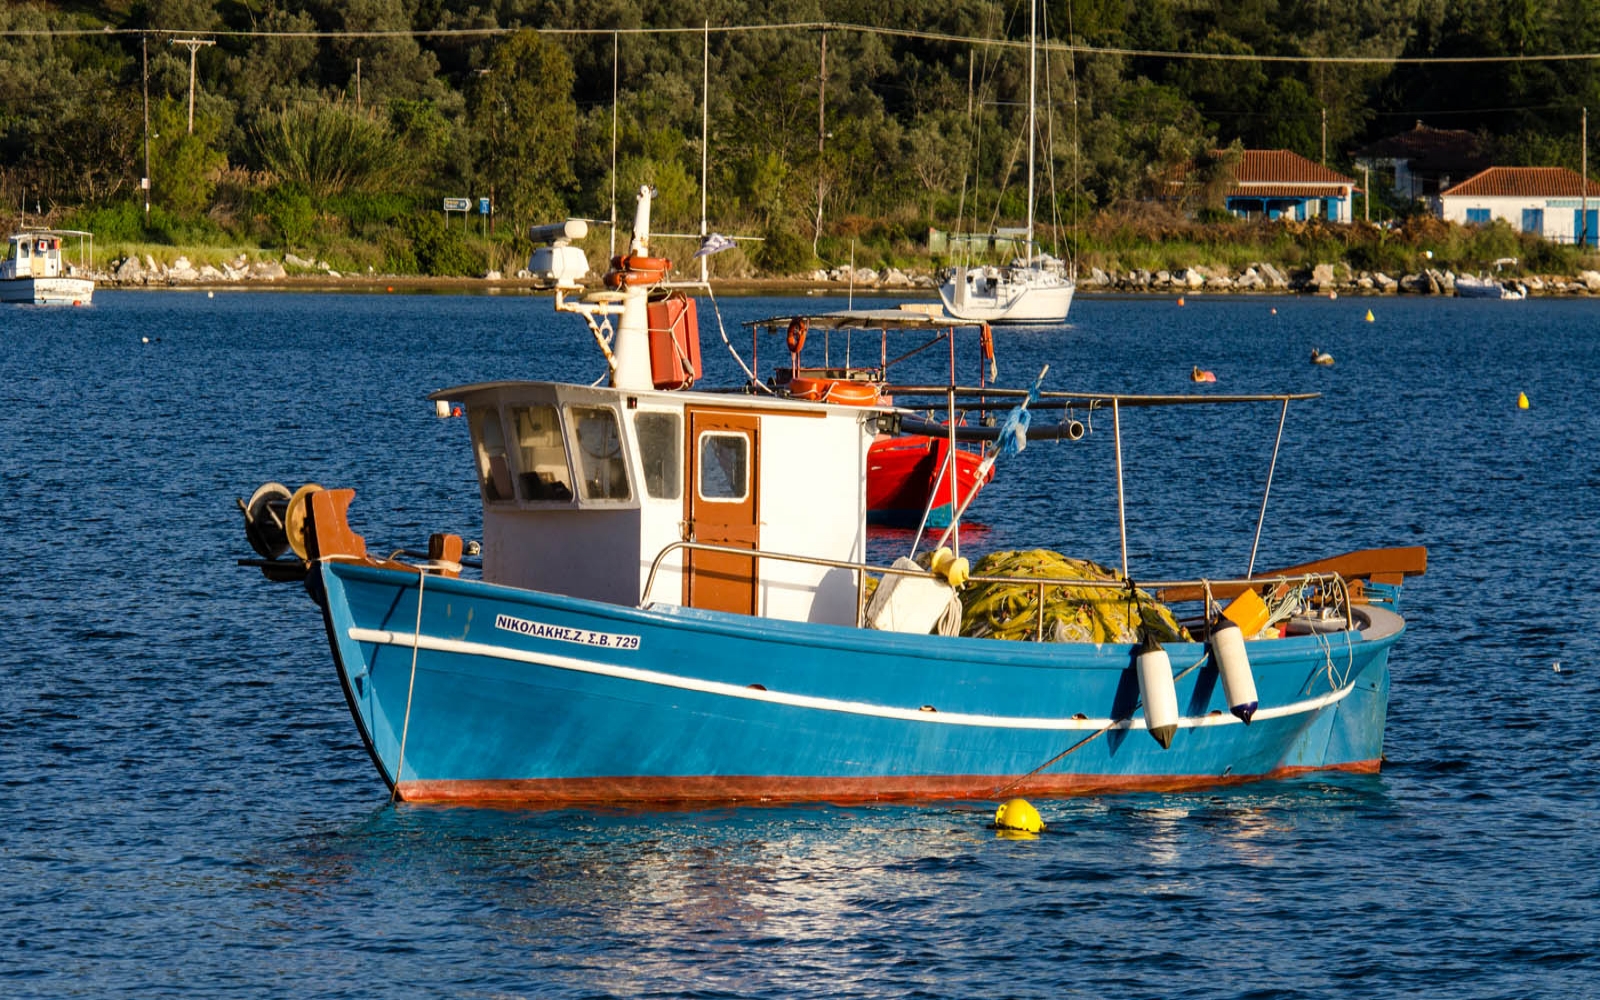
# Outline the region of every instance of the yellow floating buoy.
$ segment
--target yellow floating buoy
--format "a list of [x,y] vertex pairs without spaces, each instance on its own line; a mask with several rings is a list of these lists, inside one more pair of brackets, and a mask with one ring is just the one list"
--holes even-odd
[[1530,404],[1526,393],[1519,393],[1517,404],[1518,408],[1525,410],[1529,408]]
[[1177,300],[1177,304],[1180,308],[1185,305],[1184,297],[1180,296]]
[[1043,830],[1045,825],[1036,809],[1026,799],[1014,798],[1000,805],[995,815],[995,827],[1001,830],[1029,833],[1037,833]]
[[1365,319],[1366,322],[1374,322],[1374,317],[1372,312],[1370,309],[1366,312]]

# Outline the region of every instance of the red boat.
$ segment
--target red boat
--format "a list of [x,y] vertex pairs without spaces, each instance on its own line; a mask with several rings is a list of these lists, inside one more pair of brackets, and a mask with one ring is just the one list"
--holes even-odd
[[951,445],[947,439],[916,435],[879,435],[870,447],[868,455],[867,494],[868,517],[871,522],[916,527],[927,511],[927,526],[948,527],[955,511],[993,477],[993,465],[980,476],[981,454],[958,447],[955,451],[955,476],[953,498],[947,460]]

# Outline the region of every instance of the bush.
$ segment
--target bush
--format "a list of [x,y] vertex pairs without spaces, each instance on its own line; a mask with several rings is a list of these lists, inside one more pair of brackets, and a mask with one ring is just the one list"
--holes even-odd
[[315,226],[317,215],[310,196],[301,185],[294,183],[284,183],[276,186],[269,191],[263,200],[263,211],[272,230],[284,250],[303,249]]
[[779,226],[773,226],[764,235],[764,239],[754,254],[755,263],[764,272],[777,275],[787,275],[797,273],[805,269],[811,257],[810,249],[806,242],[790,230]]
[[417,273],[433,276],[465,276],[482,274],[485,270],[483,258],[468,244],[463,234],[458,230],[447,228],[438,216],[429,213],[412,215],[401,220],[398,229],[409,245],[408,249],[415,262]]
[[142,202],[126,201],[95,208],[86,208],[68,215],[64,221],[65,228],[79,229],[93,233],[96,239],[107,242],[144,242],[147,238]]

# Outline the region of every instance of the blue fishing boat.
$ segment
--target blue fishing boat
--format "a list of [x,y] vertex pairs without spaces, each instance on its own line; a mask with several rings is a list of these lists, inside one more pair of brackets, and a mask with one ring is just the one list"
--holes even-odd
[[[884,405],[840,406],[759,392],[696,389],[698,346],[691,304],[649,247],[650,191],[641,191],[630,251],[612,260],[603,291],[582,295],[571,245],[541,258],[557,281],[556,308],[585,322],[609,365],[608,385],[506,380],[445,389],[431,398],[466,414],[484,521],[480,563],[458,535],[435,533],[426,552],[375,555],[350,525],[351,490],[267,487],[242,506],[260,567],[275,578],[301,578],[321,609],[340,682],[364,744],[393,796],[412,801],[617,804],[964,799],[1204,786],[1323,769],[1375,771],[1382,759],[1391,649],[1405,629],[1396,605],[1405,577],[1426,568],[1421,549],[1372,550],[1240,579],[1138,580],[1072,562],[1036,560],[1028,572],[971,564],[937,539],[923,558],[866,566],[866,461],[873,438],[909,416]],[[1044,392],[985,389],[1006,402],[997,425],[959,429],[986,441],[988,461],[1027,442],[1031,412],[1058,405],[1110,410],[1114,429],[1121,408],[1194,399]],[[1204,403],[1290,401],[1308,396],[1211,397]],[[581,234],[571,223],[541,233],[559,244]]]

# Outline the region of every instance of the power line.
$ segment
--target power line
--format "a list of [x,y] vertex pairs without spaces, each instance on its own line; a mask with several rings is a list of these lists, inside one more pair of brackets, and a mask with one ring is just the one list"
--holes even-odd
[[[168,35],[184,34],[217,38],[383,39],[388,38],[491,38],[530,30],[553,36],[662,35],[782,31],[845,32],[961,45],[1024,49],[1028,44],[1025,40],[964,35],[828,21],[809,21],[772,24],[622,28],[471,28],[411,30],[336,30],[286,31],[254,30],[200,30],[181,28],[24,29],[0,30],[0,38]],[[1079,57],[1108,56],[1165,60],[1330,65],[1482,65],[1600,61],[1600,52],[1450,56],[1350,55],[1280,55],[1249,53],[1213,53],[1080,45],[1056,41],[1040,43],[1043,50]]]

